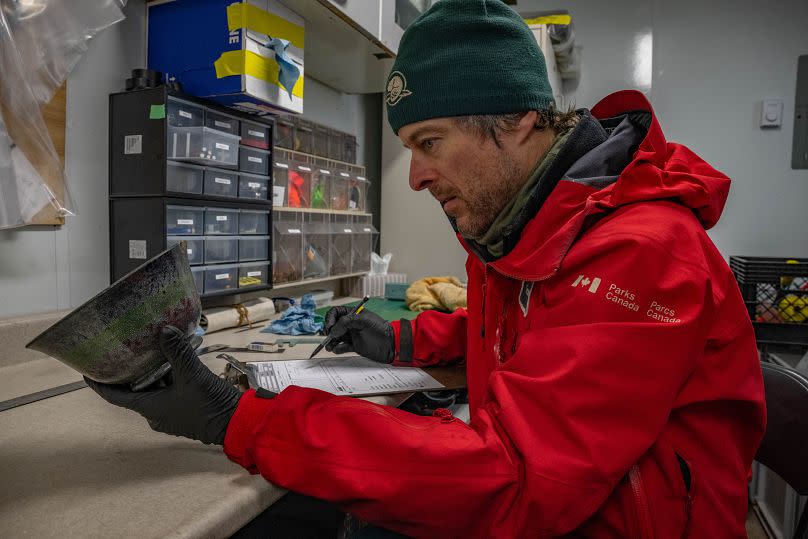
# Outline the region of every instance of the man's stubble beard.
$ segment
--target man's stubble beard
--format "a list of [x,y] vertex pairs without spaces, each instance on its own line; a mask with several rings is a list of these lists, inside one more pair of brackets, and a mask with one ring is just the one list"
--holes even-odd
[[460,195],[465,203],[467,210],[467,214],[463,220],[456,222],[459,232],[465,237],[475,239],[482,237],[488,230],[506,205],[514,198],[526,181],[528,173],[522,170],[509,154],[501,150],[494,161],[482,171],[465,171],[473,177],[467,179],[466,185],[473,186],[467,192]]

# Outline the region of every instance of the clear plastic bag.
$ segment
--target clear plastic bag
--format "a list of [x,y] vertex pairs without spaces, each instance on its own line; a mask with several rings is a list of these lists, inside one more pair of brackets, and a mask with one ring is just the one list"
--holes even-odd
[[0,0],[0,123],[0,229],[26,225],[43,208],[50,203],[61,217],[74,214],[75,206],[69,193],[61,162],[48,132],[40,108],[49,101],[86,50],[88,41],[101,30],[123,19],[123,0]]
[[370,275],[386,275],[388,272],[390,261],[392,257],[392,253],[387,253],[382,257],[373,251],[371,254],[371,266]]

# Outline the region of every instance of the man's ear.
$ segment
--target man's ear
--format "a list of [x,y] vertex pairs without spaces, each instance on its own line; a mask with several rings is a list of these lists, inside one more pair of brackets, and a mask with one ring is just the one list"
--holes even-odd
[[523,115],[519,121],[516,127],[512,132],[515,138],[514,142],[520,145],[526,143],[533,133],[536,124],[538,120],[538,113],[535,111],[529,111]]

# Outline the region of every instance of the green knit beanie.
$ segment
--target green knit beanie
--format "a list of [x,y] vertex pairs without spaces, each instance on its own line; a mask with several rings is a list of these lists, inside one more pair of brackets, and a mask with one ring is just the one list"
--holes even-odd
[[520,16],[500,0],[439,0],[408,27],[401,40],[397,57],[387,80],[385,97],[390,125],[396,134],[402,126],[431,118],[468,115],[499,114],[548,109],[555,101],[547,76],[545,61],[534,36]]

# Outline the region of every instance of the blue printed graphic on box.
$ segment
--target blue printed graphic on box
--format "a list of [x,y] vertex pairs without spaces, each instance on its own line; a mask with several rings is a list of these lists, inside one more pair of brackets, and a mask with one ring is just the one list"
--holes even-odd
[[281,110],[299,113],[303,111],[304,47],[304,20],[276,0],[174,0],[176,1],[149,6],[149,67],[174,77],[183,85],[183,91],[252,113],[264,114]]

